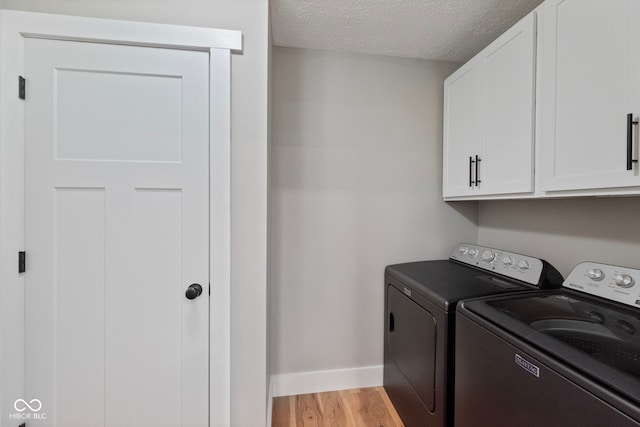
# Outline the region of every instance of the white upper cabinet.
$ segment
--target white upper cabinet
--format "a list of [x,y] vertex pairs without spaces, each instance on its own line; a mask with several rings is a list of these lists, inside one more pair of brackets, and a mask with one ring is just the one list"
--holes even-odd
[[445,82],[443,198],[467,197],[532,193],[533,188],[534,131],[535,123],[536,13],[532,12],[448,78]]
[[481,65],[473,61],[466,64],[445,81],[444,122],[444,197],[451,196],[463,196],[472,195],[477,188],[475,184],[475,155],[479,154],[479,149],[481,145],[480,124],[480,112],[482,77]]
[[485,72],[483,112],[484,132],[484,162],[480,166],[483,179],[480,188],[482,194],[499,194],[533,192],[533,166],[535,107],[535,74],[536,16],[533,12],[482,52],[484,62]]
[[548,0],[544,5],[544,20],[542,24],[541,103],[541,190],[548,191],[606,189],[640,186],[638,163],[632,161],[638,158],[638,125],[628,126],[628,116],[634,123],[640,115],[640,0]]

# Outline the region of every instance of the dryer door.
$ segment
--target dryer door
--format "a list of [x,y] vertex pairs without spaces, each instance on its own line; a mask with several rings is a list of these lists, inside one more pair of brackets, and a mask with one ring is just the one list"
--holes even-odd
[[432,314],[392,286],[388,286],[388,330],[386,334],[389,352],[394,363],[430,412],[434,412],[435,396],[436,341],[436,321]]

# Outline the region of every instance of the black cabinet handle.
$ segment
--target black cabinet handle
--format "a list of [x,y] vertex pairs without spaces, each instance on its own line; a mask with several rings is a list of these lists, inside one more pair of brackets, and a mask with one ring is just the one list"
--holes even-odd
[[394,316],[392,312],[389,312],[389,332],[394,332],[395,327],[395,323]]
[[479,167],[481,160],[477,154],[475,157],[475,182],[476,186],[480,186],[478,185],[482,182],[481,181],[479,178]]
[[633,166],[633,163],[637,163],[639,161],[633,159],[633,126],[638,125],[638,121],[633,119],[633,114],[629,113],[627,116],[627,157],[626,170],[632,170]]
[[473,159],[474,158],[470,156],[469,159],[469,187],[473,187],[475,183],[475,181],[473,181],[473,166],[475,162]]

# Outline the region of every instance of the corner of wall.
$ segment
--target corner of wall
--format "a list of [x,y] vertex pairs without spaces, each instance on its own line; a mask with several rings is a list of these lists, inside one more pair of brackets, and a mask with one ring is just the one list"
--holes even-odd
[[267,397],[268,401],[267,412],[266,427],[270,427],[272,426],[273,408],[273,401],[274,397],[273,392],[273,380],[272,376],[269,376],[268,385],[268,392]]
[[271,11],[268,4],[268,36],[267,83],[267,187],[267,273],[266,312],[267,316],[266,329],[266,366],[267,388],[267,413],[266,426],[271,427],[272,421],[273,395],[273,385],[271,373],[271,299],[271,251],[269,250],[272,232],[270,219],[272,210],[271,205],[271,168],[272,134],[272,110],[271,106],[272,96],[272,61],[273,49]]

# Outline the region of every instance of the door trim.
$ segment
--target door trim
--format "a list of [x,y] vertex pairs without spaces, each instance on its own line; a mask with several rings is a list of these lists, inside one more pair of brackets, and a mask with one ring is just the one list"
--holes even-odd
[[17,89],[18,76],[24,75],[24,39],[29,37],[205,51],[210,53],[210,87],[209,99],[210,121],[209,143],[210,149],[210,260],[209,280],[211,287],[209,345],[209,426],[230,426],[230,306],[231,146],[231,53],[242,51],[242,33],[238,31],[46,14],[0,10],[0,237],[0,349],[0,426],[9,425],[8,416],[16,399],[24,398],[24,280],[17,267],[18,251],[26,250],[28,271],[28,248],[24,248],[24,102],[18,98]]

